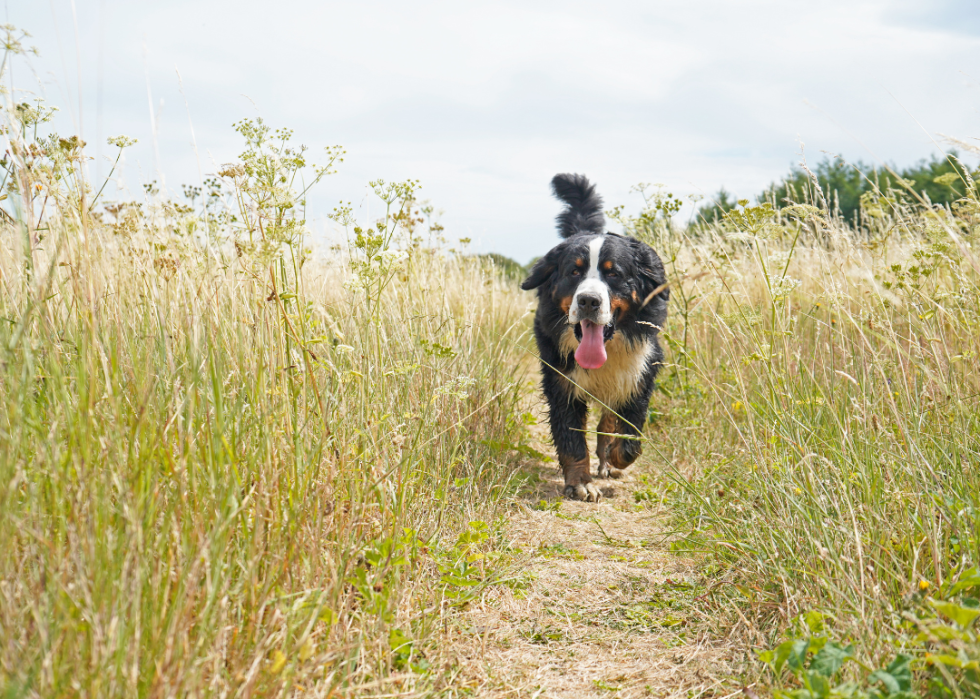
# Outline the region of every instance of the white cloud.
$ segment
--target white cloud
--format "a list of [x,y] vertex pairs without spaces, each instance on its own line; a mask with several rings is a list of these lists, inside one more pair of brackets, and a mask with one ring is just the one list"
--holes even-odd
[[142,138],[127,175],[154,172],[146,78],[154,94],[161,165],[170,184],[198,180],[186,114],[174,67],[180,70],[205,170],[235,157],[240,145],[229,124],[244,116],[262,115],[273,125],[289,125],[308,146],[344,143],[350,154],[340,174],[325,183],[314,208],[326,213],[337,199],[360,201],[368,178],[420,178],[426,195],[445,211],[449,233],[477,238],[482,248],[525,259],[553,245],[555,205],[546,186],[555,171],[572,170],[592,175],[609,203],[625,203],[629,186],[638,181],[665,181],[676,193],[715,192],[719,186],[749,196],[786,172],[802,140],[812,161],[824,150],[906,164],[935,151],[930,133],[976,136],[980,50],[980,10],[963,0],[936,3],[932,14],[905,0],[806,3],[781,0],[669,2],[420,2],[133,2],[77,0],[80,46],[76,54],[69,2],[54,0],[55,18],[43,2],[8,8],[8,20],[35,33],[46,57],[35,63],[51,99],[65,108],[66,84],[77,95],[76,55],[81,56],[82,129],[89,141],[122,132]]

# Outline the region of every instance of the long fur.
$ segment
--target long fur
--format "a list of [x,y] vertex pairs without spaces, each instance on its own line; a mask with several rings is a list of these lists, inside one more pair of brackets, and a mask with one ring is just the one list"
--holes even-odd
[[558,231],[562,238],[567,238],[580,234],[601,234],[605,232],[605,219],[602,209],[603,203],[601,197],[596,193],[595,188],[583,174],[557,174],[551,181],[552,191],[557,198],[566,204],[566,209],[557,216]]
[[[638,436],[644,426],[657,375],[664,358],[658,335],[666,320],[669,295],[664,267],[657,253],[644,242],[628,237],[605,233],[605,220],[595,187],[583,175],[559,174],[551,181],[554,194],[567,205],[556,221],[563,241],[538,260],[521,286],[525,290],[537,290],[539,302],[533,327],[541,360],[542,389],[548,404],[552,438],[564,476],[566,496],[597,502],[602,494],[592,482],[592,469],[585,440],[590,400],[602,403],[601,436],[597,441],[598,477],[614,476],[634,462],[641,452],[641,441],[609,435]],[[580,322],[571,323],[569,311],[579,290],[598,281],[603,285],[615,310],[612,322],[605,327],[613,333],[604,340],[608,357],[601,367],[587,370],[578,365],[574,354],[582,339]]]

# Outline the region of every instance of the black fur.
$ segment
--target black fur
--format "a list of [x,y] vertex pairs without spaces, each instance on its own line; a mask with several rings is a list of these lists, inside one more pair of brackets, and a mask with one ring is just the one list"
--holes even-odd
[[[597,501],[600,492],[591,483],[585,434],[588,406],[570,379],[574,374],[588,378],[591,372],[611,372],[603,375],[613,381],[634,382],[631,396],[615,405],[602,396],[593,396],[606,405],[603,411],[614,428],[606,431],[637,436],[644,427],[655,379],[664,358],[658,335],[666,319],[669,294],[663,265],[655,250],[637,239],[605,233],[600,199],[591,183],[582,175],[557,175],[552,182],[553,191],[568,207],[558,218],[559,234],[565,239],[538,261],[522,285],[523,290],[537,289],[539,301],[534,330],[542,365],[542,388],[549,406],[552,437],[565,477],[567,495]],[[604,236],[597,267],[611,262],[611,268],[601,270],[601,281],[619,305],[605,331],[606,348],[616,334],[625,347],[641,348],[645,344],[650,348],[639,376],[617,371],[610,361],[599,369],[586,370],[578,367],[573,352],[562,352],[562,335],[569,331],[569,316],[561,304],[574,297],[575,291],[584,278],[582,262],[590,256],[590,244],[597,234]],[[615,473],[631,464],[641,453],[640,441],[612,439],[600,444],[600,474]],[[581,339],[581,327],[574,325],[575,337]]]
[[605,219],[602,209],[602,199],[595,192],[595,186],[591,184],[585,176],[574,174],[558,174],[552,180],[551,185],[554,195],[566,204],[567,208],[557,216],[558,229],[561,237],[566,238],[583,233],[602,234],[605,230]]

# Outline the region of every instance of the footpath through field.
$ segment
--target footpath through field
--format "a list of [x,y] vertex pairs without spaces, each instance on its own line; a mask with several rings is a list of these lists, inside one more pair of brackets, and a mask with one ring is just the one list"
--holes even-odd
[[[599,481],[604,497],[598,505],[561,498],[562,480],[556,463],[527,462],[523,468],[530,484],[509,515],[505,531],[511,547],[517,549],[516,577],[507,585],[496,586],[466,612],[456,627],[447,630],[446,648],[462,672],[453,684],[475,697],[720,697],[741,695],[741,686],[734,683],[731,648],[710,639],[711,620],[698,613],[698,574],[692,563],[670,552],[665,511],[640,505],[654,486],[650,455],[644,455],[622,480]],[[539,426],[548,424],[539,405]],[[541,452],[550,453],[550,448],[542,439]]]

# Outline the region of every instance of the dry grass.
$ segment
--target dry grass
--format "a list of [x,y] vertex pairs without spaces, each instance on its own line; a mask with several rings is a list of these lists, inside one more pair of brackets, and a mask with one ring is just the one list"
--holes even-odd
[[[45,133],[46,107],[6,103],[2,109],[9,156],[3,163],[4,211],[0,234],[0,362],[0,667],[0,692],[7,697],[86,696],[430,696],[540,685],[545,691],[608,692],[611,685],[717,689],[719,681],[692,666],[706,667],[704,635],[663,625],[689,622],[690,570],[667,557],[663,548],[597,541],[598,521],[614,539],[652,537],[661,516],[629,514],[629,481],[601,508],[557,501],[553,472],[533,471],[542,489],[517,500],[513,464],[545,447],[528,442],[526,300],[491,262],[443,253],[421,243],[440,240],[440,229],[415,197],[416,183],[370,183],[384,213],[377,221],[355,222],[350,208],[339,207],[333,218],[348,231],[349,247],[318,256],[309,251],[300,185],[325,178],[342,151],[329,148],[326,167],[314,168],[286,130],[273,132],[258,120],[238,123],[246,151],[186,201],[173,201],[150,187],[144,202],[104,202],[84,174],[85,144]],[[477,626],[482,664],[464,658],[478,637],[453,631]],[[8,31],[8,59],[20,46]],[[109,141],[122,150],[133,142],[120,136]],[[542,498],[551,503],[541,511],[528,508]]]
[[441,619],[493,576],[493,569],[467,566],[473,522],[494,522],[511,476],[510,461],[525,432],[517,408],[520,352],[507,338],[520,330],[523,303],[489,265],[421,252],[411,255],[371,310],[341,283],[350,275],[343,265],[306,262],[299,278],[287,277],[296,296],[276,295],[267,276],[255,275],[250,258],[181,252],[165,257],[144,230],[121,242],[113,230],[61,221],[33,252],[40,274],[26,275],[11,229],[5,229],[0,332],[4,369],[0,398],[0,683],[9,696],[319,695],[430,691],[440,678],[417,663]]
[[[967,197],[949,209],[918,203],[909,192],[880,192],[881,207],[856,231],[819,206],[788,207],[781,212],[747,205],[717,226],[669,234],[659,219],[632,222],[667,254],[672,282],[672,314],[666,334],[671,359],[660,385],[667,399],[655,408],[664,440],[651,440],[669,477],[662,483],[677,527],[684,532],[684,546],[715,571],[716,585],[705,601],[731,629],[738,624],[746,639],[774,646],[786,636],[855,643],[854,656],[871,669],[889,664],[900,653],[910,655],[918,689],[939,673],[926,653],[940,647],[966,664],[980,655],[974,634],[946,648],[934,633],[918,634],[937,617],[927,598],[970,606],[973,569],[980,561],[977,465],[980,461],[977,360],[980,355],[980,269],[975,252],[980,230],[980,200],[971,180]],[[835,681],[849,677],[865,690],[869,671],[851,662]],[[796,620],[810,611],[823,617],[816,632]]]
[[[826,192],[804,192],[799,206],[743,206],[716,225],[681,231],[669,222],[677,200],[648,193],[645,211],[624,226],[662,252],[672,284],[668,352],[643,459],[595,505],[561,500],[557,470],[529,459],[549,450],[528,409],[526,300],[492,264],[423,247],[441,231],[416,199],[416,183],[370,183],[385,215],[358,225],[347,207],[332,217],[347,230],[350,247],[320,258],[307,249],[305,186],[326,176],[343,152],[328,148],[327,166],[314,169],[287,130],[273,132],[257,119],[235,125],[246,142],[242,157],[182,204],[149,190],[145,202],[105,202],[84,175],[85,144],[45,132],[46,106],[6,101],[1,111],[7,156],[0,163],[0,364],[0,693],[6,697],[80,696],[733,696],[760,677],[788,697],[802,697],[815,643],[853,643],[853,661],[826,683],[851,679],[849,698],[875,697],[873,669],[908,653],[908,689],[947,698],[980,691],[980,641],[974,624],[980,579],[980,384],[976,370],[980,349],[980,196],[970,173],[956,169],[966,196],[947,209],[905,191],[868,192],[858,229],[839,219]],[[792,671],[765,675],[751,653],[784,638],[811,644]],[[5,27],[6,60],[24,52],[16,31]]]
[[562,499],[562,480],[556,465],[530,461],[522,468],[529,485],[511,505],[502,536],[512,557],[508,582],[490,588],[448,627],[441,644],[441,660],[459,666],[454,681],[460,695],[484,697],[721,697],[741,687],[733,677],[743,669],[745,650],[741,637],[726,639],[716,635],[712,618],[701,611],[697,597],[705,592],[705,577],[693,560],[669,552],[670,533],[665,531],[667,511],[637,506],[635,494],[645,495],[656,470],[650,458],[642,458],[622,480],[601,482],[604,498],[598,505]]

